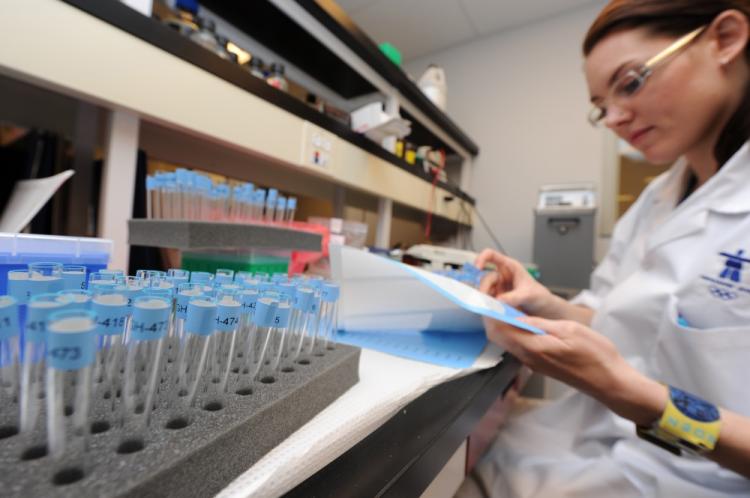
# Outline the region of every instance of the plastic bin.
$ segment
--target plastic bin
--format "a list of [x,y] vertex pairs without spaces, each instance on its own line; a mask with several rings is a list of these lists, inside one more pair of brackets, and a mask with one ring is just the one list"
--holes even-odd
[[7,293],[7,274],[9,270],[20,269],[25,269],[28,263],[46,261],[81,265],[86,266],[89,272],[95,272],[107,267],[112,250],[112,241],[104,239],[44,235],[4,233],[0,232],[0,295]]
[[213,273],[219,268],[233,269],[235,272],[246,271],[254,273],[259,272],[272,273],[288,273],[291,251],[237,252],[227,251],[223,252],[219,251],[204,252],[196,251],[183,251],[181,269],[192,271],[205,271]]

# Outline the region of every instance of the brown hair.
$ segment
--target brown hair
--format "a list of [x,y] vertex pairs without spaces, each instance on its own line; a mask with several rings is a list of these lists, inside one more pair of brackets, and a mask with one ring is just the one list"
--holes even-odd
[[[711,23],[721,12],[732,9],[740,11],[750,20],[750,0],[612,0],[600,13],[591,26],[583,42],[583,52],[586,57],[600,41],[611,33],[637,28],[643,28],[655,35],[680,36],[700,27]],[[714,155],[720,167],[750,138],[750,81],[748,81],[743,98],[738,108],[724,127],[715,146]],[[750,65],[750,43],[745,50],[746,59]]]

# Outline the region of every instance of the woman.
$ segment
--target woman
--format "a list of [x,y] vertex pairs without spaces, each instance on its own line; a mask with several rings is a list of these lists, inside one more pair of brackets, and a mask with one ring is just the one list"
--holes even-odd
[[[676,162],[668,172],[653,181],[616,227],[610,252],[592,276],[592,289],[566,303],[533,281],[516,261],[487,250],[477,260],[478,267],[492,261],[499,271],[483,285],[484,290],[536,317],[529,320],[549,333],[545,336],[533,336],[489,320],[486,325],[488,335],[537,371],[562,379],[580,390],[544,408],[513,420],[500,435],[490,455],[479,468],[479,483],[496,496],[750,496],[750,480],[726,468],[750,477],[750,421],[750,397],[744,384],[750,381],[750,149],[750,0],[614,0],[600,13],[584,41],[585,72],[594,108],[590,116],[592,123],[605,125],[656,163]],[[683,398],[702,407],[695,395],[722,406],[718,444],[702,457],[676,456],[635,436],[633,421],[643,428],[642,435],[665,447],[667,412]],[[669,389],[651,378],[686,391]]]

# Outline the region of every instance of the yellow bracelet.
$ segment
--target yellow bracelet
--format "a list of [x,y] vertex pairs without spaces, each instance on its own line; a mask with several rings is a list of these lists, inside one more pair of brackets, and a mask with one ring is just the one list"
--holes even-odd
[[702,399],[679,389],[669,386],[669,399],[666,407],[658,423],[658,431],[660,436],[664,437],[674,443],[683,443],[683,448],[692,449],[698,453],[712,451],[715,447],[719,437],[721,422],[718,408]]

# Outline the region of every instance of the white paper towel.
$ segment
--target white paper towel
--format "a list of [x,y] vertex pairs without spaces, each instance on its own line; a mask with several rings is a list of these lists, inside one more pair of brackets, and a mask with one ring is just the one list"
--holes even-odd
[[221,498],[260,497],[277,497],[289,491],[349,449],[379,427],[400,409],[429,389],[434,386],[480,369],[494,366],[500,361],[501,352],[495,345],[490,345],[470,369],[455,369],[399,358],[370,350],[363,350],[360,362],[360,382],[345,393],[341,397],[271,451],[217,495]]

